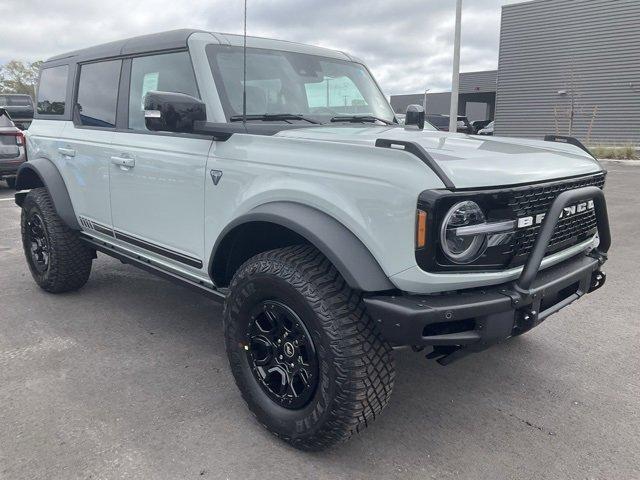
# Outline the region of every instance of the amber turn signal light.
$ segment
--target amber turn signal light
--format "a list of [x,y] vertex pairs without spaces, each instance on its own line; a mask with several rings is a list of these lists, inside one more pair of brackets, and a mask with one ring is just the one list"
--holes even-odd
[[418,249],[423,248],[426,244],[426,237],[427,229],[426,225],[427,217],[427,213],[421,210],[417,210],[416,233],[416,248]]

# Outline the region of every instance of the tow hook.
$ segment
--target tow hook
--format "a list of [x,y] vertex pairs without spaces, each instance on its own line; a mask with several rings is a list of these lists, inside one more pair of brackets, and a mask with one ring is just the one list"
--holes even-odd
[[598,289],[604,285],[606,281],[606,274],[599,270],[595,270],[592,275],[589,289],[589,293],[594,291]]
[[514,332],[520,334],[518,333],[523,333],[531,329],[536,326],[539,322],[538,317],[538,312],[535,310],[527,308],[517,312],[514,324]]

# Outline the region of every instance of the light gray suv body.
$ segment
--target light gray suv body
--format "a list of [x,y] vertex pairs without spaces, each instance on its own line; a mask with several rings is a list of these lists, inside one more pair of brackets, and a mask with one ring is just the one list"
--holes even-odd
[[364,63],[345,53],[287,42],[248,37],[245,68],[242,36],[181,30],[120,41],[55,57],[43,63],[35,119],[27,135],[29,162],[19,172],[17,202],[23,209],[23,240],[28,263],[36,281],[46,290],[56,292],[79,288],[87,281],[95,252],[102,252],[191,287],[225,303],[225,331],[229,360],[238,385],[251,410],[268,429],[301,449],[319,449],[351,436],[383,409],[391,393],[394,376],[392,346],[434,347],[431,355],[444,364],[528,330],[559,309],[605,282],[601,270],[610,242],[603,188],[605,171],[576,140],[559,136],[548,141],[478,137],[440,132],[424,124],[424,112],[414,105],[401,126]]

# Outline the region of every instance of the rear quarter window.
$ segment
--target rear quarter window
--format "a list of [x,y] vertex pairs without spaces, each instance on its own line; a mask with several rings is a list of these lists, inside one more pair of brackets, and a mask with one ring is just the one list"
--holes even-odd
[[66,106],[66,96],[68,77],[68,64],[61,66],[43,69],[41,73],[37,96],[37,113],[47,115],[64,115]]

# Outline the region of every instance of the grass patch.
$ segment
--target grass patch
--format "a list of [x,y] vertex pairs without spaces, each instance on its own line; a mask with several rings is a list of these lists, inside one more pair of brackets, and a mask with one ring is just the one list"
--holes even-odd
[[637,148],[632,144],[625,144],[621,146],[607,146],[597,145],[589,147],[596,158],[611,159],[630,159],[639,160]]

